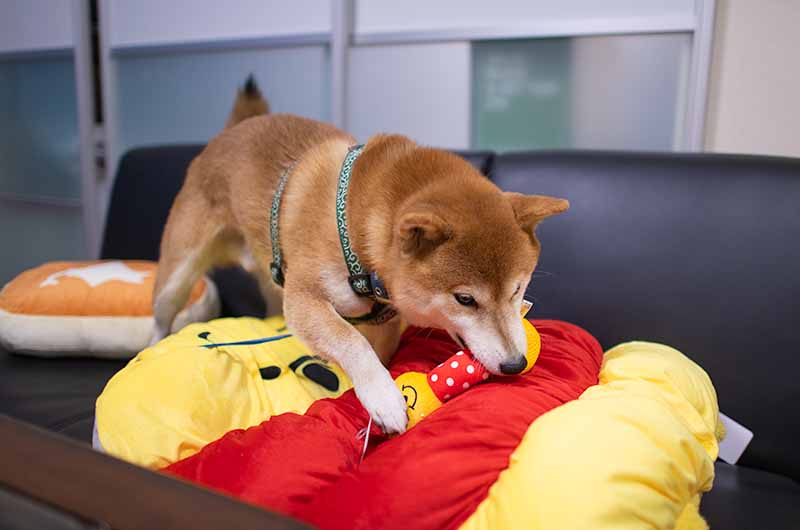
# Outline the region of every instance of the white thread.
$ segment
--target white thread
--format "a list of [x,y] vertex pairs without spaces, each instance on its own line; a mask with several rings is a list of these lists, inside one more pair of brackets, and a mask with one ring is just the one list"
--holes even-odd
[[356,437],[357,439],[364,438],[364,443],[359,463],[363,462],[366,452],[368,445],[370,434],[371,427],[372,423],[372,418],[370,417],[368,424],[365,428],[363,428],[357,432]]

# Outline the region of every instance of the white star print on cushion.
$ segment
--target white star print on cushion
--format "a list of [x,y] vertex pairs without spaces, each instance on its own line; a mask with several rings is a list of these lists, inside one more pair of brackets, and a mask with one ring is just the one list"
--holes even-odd
[[126,264],[119,261],[112,261],[83,267],[79,267],[68,269],[52,274],[40,283],[39,287],[53,286],[58,285],[59,278],[64,277],[72,277],[81,279],[92,287],[95,287],[104,283],[115,280],[122,281],[128,283],[139,284],[143,283],[145,277],[151,274],[149,271],[138,271],[131,268]]

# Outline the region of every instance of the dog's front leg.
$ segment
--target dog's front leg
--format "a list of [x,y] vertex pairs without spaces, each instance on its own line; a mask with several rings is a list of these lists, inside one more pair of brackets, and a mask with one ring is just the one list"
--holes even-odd
[[355,328],[338,315],[330,302],[320,299],[302,288],[294,288],[288,279],[284,291],[284,308],[287,325],[300,339],[317,354],[337,362],[351,379],[357,396],[372,418],[386,433],[400,433],[406,429],[407,419],[405,400],[386,369],[380,362],[376,353],[366,338]]

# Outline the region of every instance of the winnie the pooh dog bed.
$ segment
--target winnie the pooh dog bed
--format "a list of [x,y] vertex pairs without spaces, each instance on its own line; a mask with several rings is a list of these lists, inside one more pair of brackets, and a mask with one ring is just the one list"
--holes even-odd
[[[369,419],[339,368],[316,359],[287,333],[279,320],[225,319],[191,326],[145,351],[111,380],[97,403],[97,441],[108,453],[211,487],[324,528],[500,529],[505,528],[625,528],[692,529],[707,528],[699,513],[700,495],[712,487],[719,431],[716,393],[706,373],[683,354],[667,346],[642,342],[625,343],[604,353],[595,339],[579,327],[559,321],[533,321],[542,343],[534,368],[522,375],[489,380],[446,402],[402,435],[387,439],[374,425],[364,437]],[[443,332],[409,328],[389,368],[394,377],[407,372],[428,372],[457,352],[458,346]]]

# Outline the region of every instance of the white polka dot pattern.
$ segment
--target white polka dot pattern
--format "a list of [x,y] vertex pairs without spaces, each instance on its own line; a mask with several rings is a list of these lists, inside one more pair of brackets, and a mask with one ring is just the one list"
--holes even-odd
[[488,378],[489,374],[483,366],[473,357],[469,351],[459,351],[450,358],[436,366],[428,375],[428,382],[436,397],[441,401],[446,401]]

